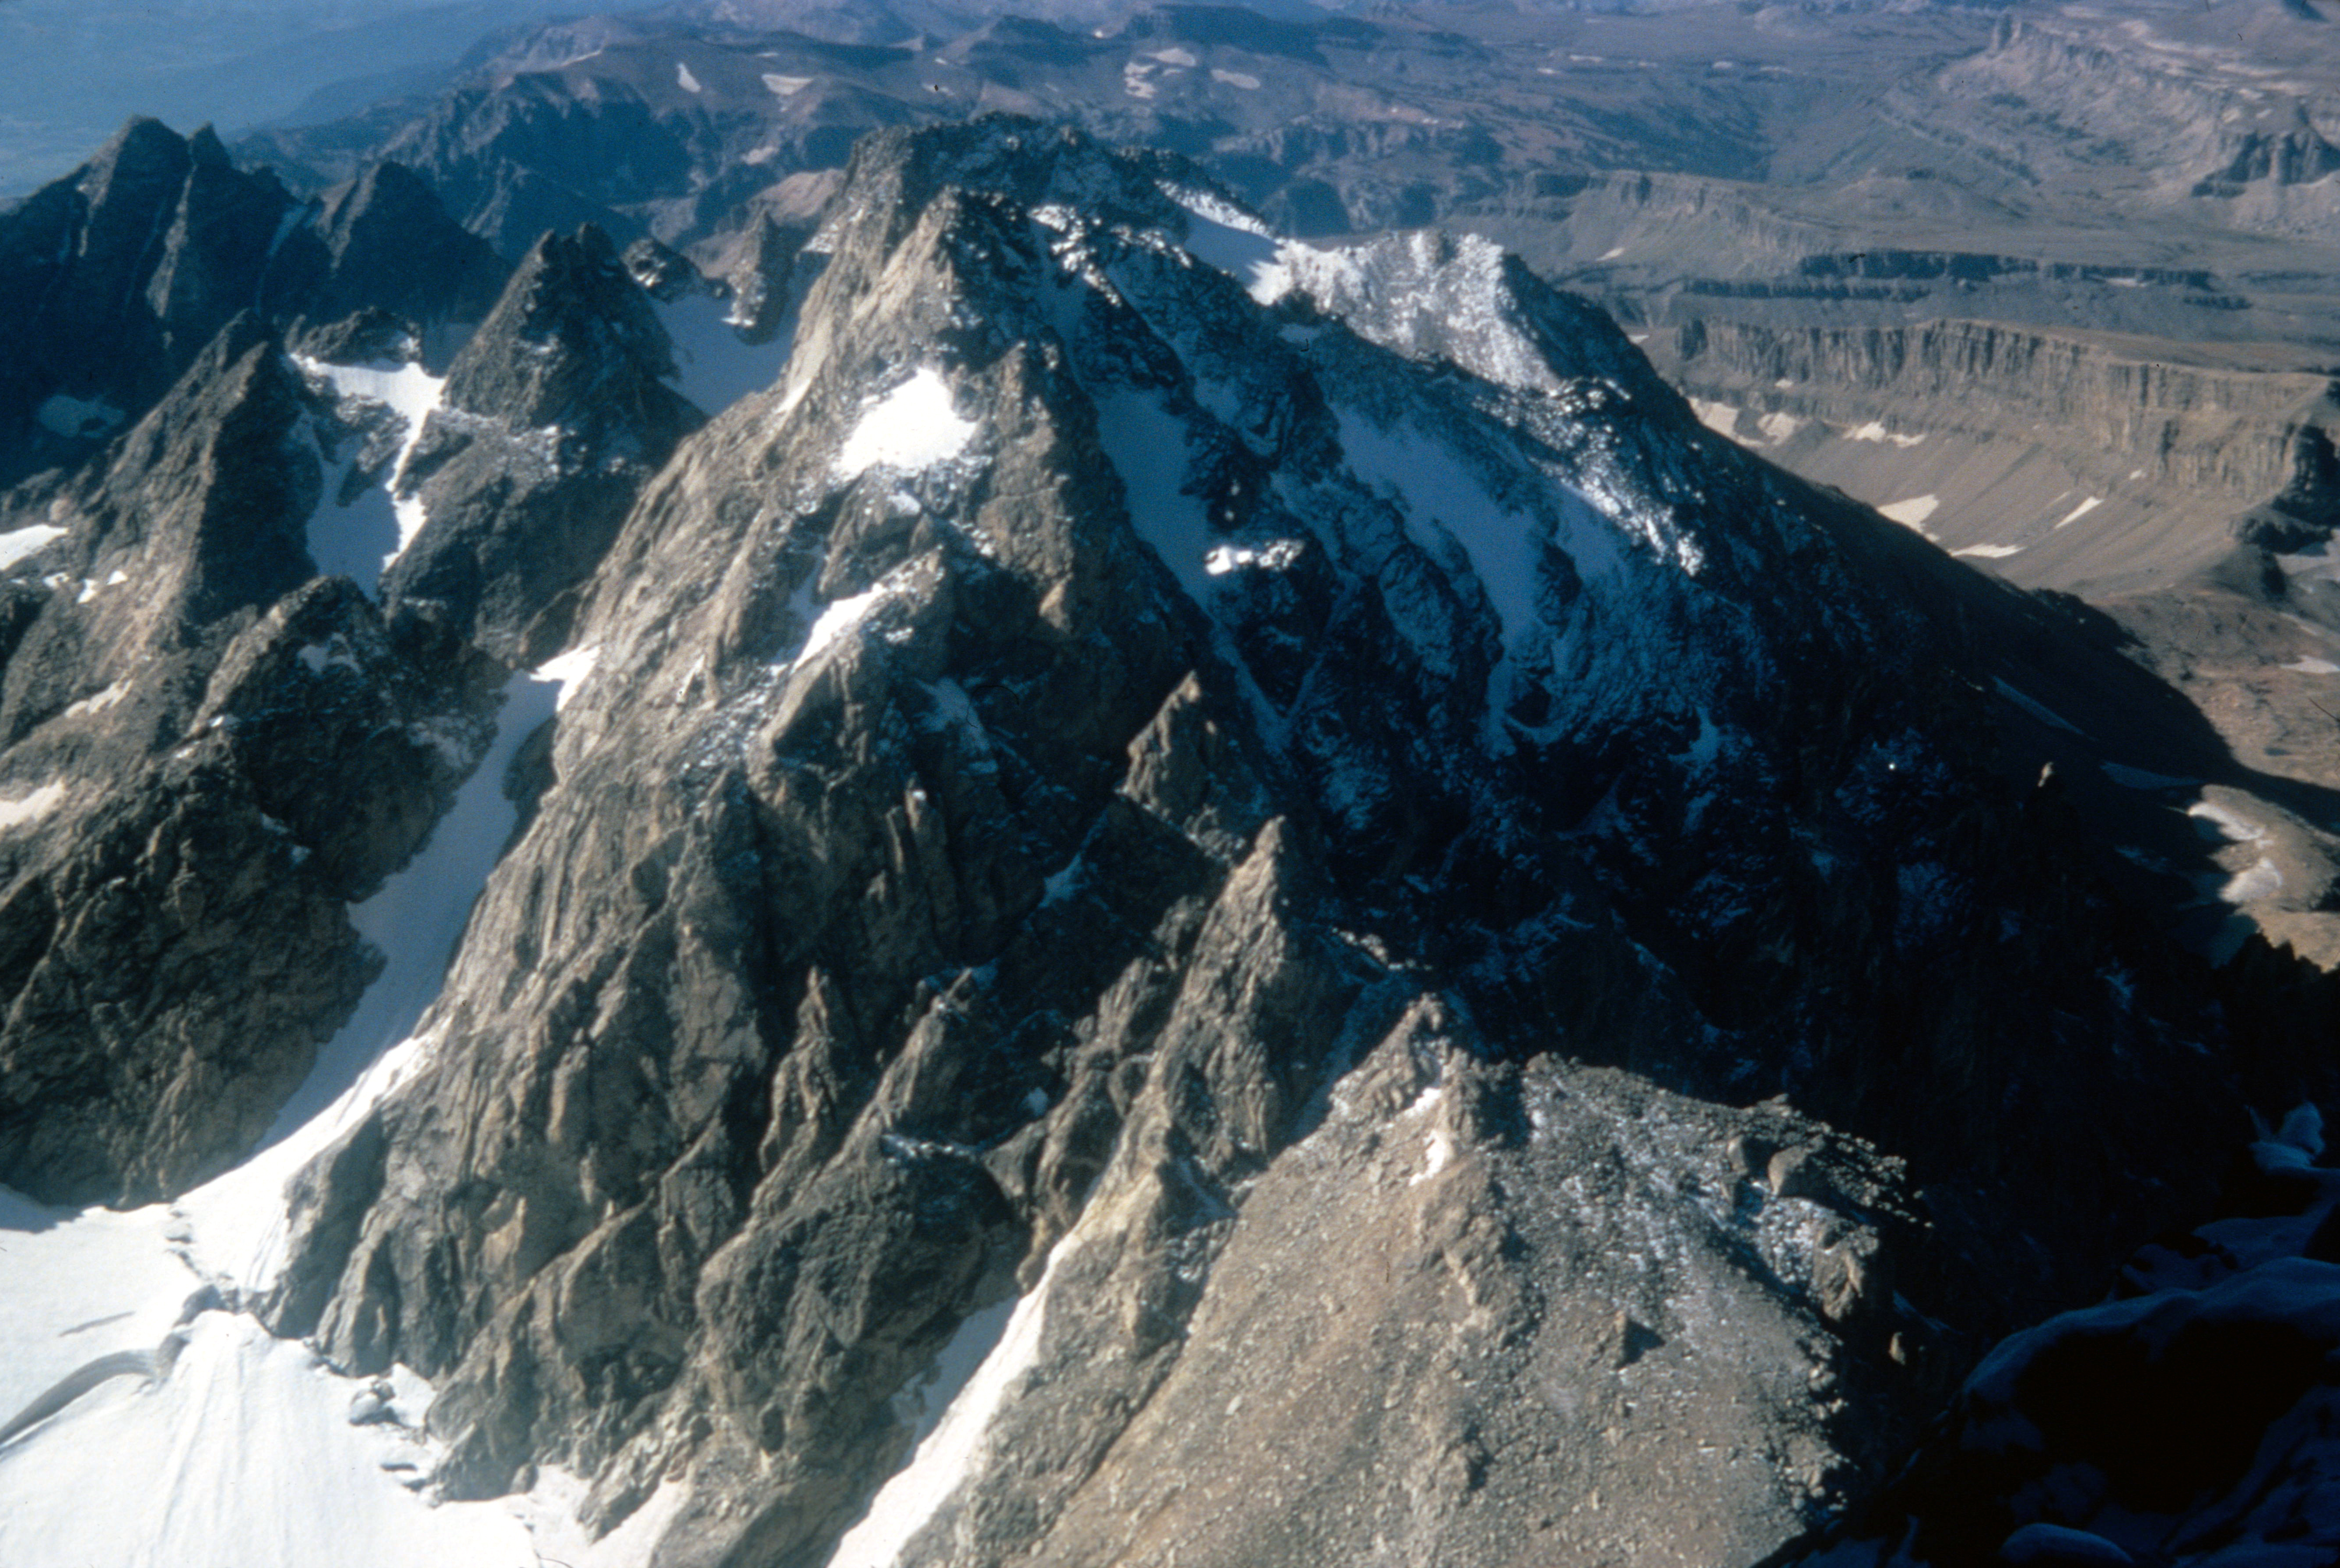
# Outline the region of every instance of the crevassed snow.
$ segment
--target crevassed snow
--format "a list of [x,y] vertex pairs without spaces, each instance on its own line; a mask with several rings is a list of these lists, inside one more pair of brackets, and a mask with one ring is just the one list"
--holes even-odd
[[68,529],[49,524],[35,524],[0,535],[0,570],[15,565],[66,533]]
[[0,1560],[18,1568],[168,1564],[173,1568],[340,1568],[362,1563],[367,1568],[538,1568],[524,1526],[495,1503],[426,1506],[383,1467],[421,1457],[421,1446],[380,1427],[352,1425],[346,1415],[355,1382],[331,1376],[304,1345],[274,1339],[250,1319],[214,1311],[194,1319],[169,1375],[154,1381],[118,1377],[83,1397],[0,1455]]
[[64,801],[67,786],[61,781],[52,781],[23,794],[0,797],[0,831],[19,827],[43,819],[54,812]]
[[[1077,1227],[1053,1247],[1045,1273],[1034,1288],[1015,1303],[1001,1325],[994,1315],[979,1314],[967,1321],[944,1353],[946,1360],[980,1360],[904,1466],[875,1494],[864,1517],[842,1536],[827,1568],[894,1568],[909,1542],[974,1470],[988,1428],[1022,1376],[1035,1365],[1045,1328],[1049,1297],[1057,1269],[1076,1246]],[[996,1332],[996,1343],[984,1345],[985,1335]]]
[[[330,490],[311,525],[311,554],[322,570],[347,575],[370,586],[411,544],[428,520],[421,498],[397,494],[410,457],[431,413],[442,404],[444,379],[431,375],[420,364],[343,366],[296,356],[302,370],[328,380],[338,396],[387,406],[405,422],[399,449],[383,477],[396,519],[396,542],[377,566],[352,560],[346,566],[327,567],[326,560],[345,561],[355,552],[371,553],[373,530],[350,525],[362,520],[362,515],[330,519],[324,508],[332,504]],[[348,533],[355,542],[338,541],[335,532]],[[319,524],[331,521],[340,527],[320,532]]]
[[679,392],[709,416],[719,414],[741,398],[771,387],[786,366],[791,343],[786,332],[759,346],[746,343],[729,320],[729,303],[694,291],[672,301],[650,301],[671,341]]
[[922,368],[897,387],[869,403],[842,446],[832,471],[838,480],[850,479],[876,466],[915,470],[937,466],[960,455],[978,432],[979,425],[957,415],[947,385],[934,369]]
[[696,94],[703,92],[703,87],[686,64],[677,63],[677,76],[678,84],[683,90]]

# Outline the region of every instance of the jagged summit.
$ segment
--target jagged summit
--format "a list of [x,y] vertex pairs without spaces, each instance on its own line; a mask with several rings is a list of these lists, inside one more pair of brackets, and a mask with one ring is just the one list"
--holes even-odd
[[325,326],[369,305],[404,317],[421,335],[418,348],[441,348],[451,326],[478,321],[493,301],[504,270],[481,242],[461,230],[411,172],[376,164],[312,203],[295,198],[267,171],[238,171],[209,126],[184,139],[153,119],[134,118],[84,168],[47,186],[0,218],[0,483],[81,459],[146,412],[239,311],[253,311],[283,324]]

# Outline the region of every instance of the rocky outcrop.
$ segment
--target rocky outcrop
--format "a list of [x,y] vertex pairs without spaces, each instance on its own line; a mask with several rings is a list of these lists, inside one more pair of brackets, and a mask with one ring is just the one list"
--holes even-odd
[[[857,156],[782,380],[683,440],[579,592],[568,637],[592,666],[527,776],[526,825],[488,886],[429,1027],[429,1060],[297,1185],[290,1268],[263,1310],[355,1370],[407,1364],[434,1379],[451,1492],[491,1495],[543,1462],[588,1472],[603,1528],[659,1493],[663,1559],[739,1565],[818,1561],[912,1445],[935,1368],[978,1362],[950,1470],[906,1481],[934,1510],[872,1509],[919,1561],[1336,1558],[1398,1540],[1410,1561],[1523,1560],[1544,1549],[1762,1555],[1864,1491],[1977,1336],[2064,1300],[2180,1205],[2226,1092],[2195,1051],[2183,979],[2077,867],[2052,808],[1990,775],[1966,607],[1922,611],[1923,546],[1706,438],[1599,320],[1475,253],[1398,245],[1318,263],[1178,205],[1150,164],[1021,121],[874,137]],[[1374,304],[1413,289],[1443,301],[1443,329]],[[1786,1090],[1802,1112],[1722,1109]]]
[[0,912],[6,957],[0,1040],[0,1181],[48,1200],[135,1202],[177,1192],[234,1162],[257,1140],[374,969],[344,911],[412,853],[485,738],[473,666],[445,632],[412,616],[388,619],[346,581],[312,581],[304,531],[321,497],[316,449],[299,439],[322,411],[271,334],[247,315],[224,330],[171,394],[118,444],[105,470],[51,493],[15,525],[50,536],[8,584],[11,639],[0,682]]
[[2077,461],[2094,451],[2107,468],[2131,462],[2132,453],[2147,465],[2142,478],[2107,473],[2106,478],[2217,496],[2239,510],[2293,488],[2315,461],[2308,450],[2333,415],[2333,385],[2325,378],[2189,367],[2124,353],[2117,347],[2081,338],[1974,321],[1929,321],[1907,327],[1789,328],[1709,319],[1681,330],[1675,349],[1680,379],[1696,396],[1749,399],[1754,407],[1851,424],[1883,416],[1894,429],[2008,436],[2021,433],[2067,448]]
[[441,407],[430,415],[397,482],[420,501],[427,520],[382,578],[386,602],[431,606],[480,646],[511,664],[533,663],[566,640],[569,592],[591,575],[640,487],[700,416],[664,381],[674,373],[667,334],[605,234],[590,225],[573,236],[545,235],[515,274],[497,307],[449,368]]

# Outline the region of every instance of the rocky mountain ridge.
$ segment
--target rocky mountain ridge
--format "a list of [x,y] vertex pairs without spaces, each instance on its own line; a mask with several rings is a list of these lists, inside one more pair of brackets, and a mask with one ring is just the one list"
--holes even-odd
[[[1363,1551],[1403,1510],[1419,1555],[1502,1555],[1554,1529],[1579,1549],[1761,1555],[1857,1495],[1968,1345],[2016,1300],[2065,1294],[2095,1268],[2082,1238],[2150,1232],[2211,1129],[2152,1109],[2203,1059],[2081,871],[2008,879],[2063,852],[1939,726],[1968,702],[1923,672],[1952,645],[1879,584],[1914,542],[1798,489],[1704,436],[1611,330],[1484,251],[1408,242],[1318,258],[1070,135],[999,121],[867,143],[837,205],[785,377],[684,442],[580,596],[571,637],[596,651],[528,784],[527,828],[489,885],[431,1024],[428,1062],[302,1178],[283,1283],[254,1306],[360,1374],[402,1361],[434,1379],[451,1494],[492,1495],[550,1462],[598,1476],[590,1515],[607,1529],[660,1498],[660,1561],[818,1561],[908,1440],[896,1401],[959,1333],[1026,1289],[1000,1341],[1032,1352],[938,1509],[900,1537],[924,1559]],[[1353,1208],[1361,1246],[1434,1247],[1454,1272],[1460,1320],[1402,1293],[1381,1310],[1408,1366],[1487,1348],[1514,1367],[1457,1405],[1425,1381],[1400,1426],[1304,1442],[1292,1459],[1326,1502],[1131,1537],[1115,1495],[1201,1439],[1189,1414],[1234,1389],[1272,1425],[1298,1411],[1208,1324],[1272,1309],[1244,1280],[1284,1204]],[[1608,1106],[1647,1091],[1508,1066],[1560,1047],[1705,1095],[1784,1089],[1916,1161],[1911,1178],[1821,1132],[1667,1100],[1688,1141],[1659,1155]],[[1590,1188],[1577,1225],[1504,1214],[1502,1180],[1561,1182],[1599,1147],[1681,1167],[1699,1200],[1663,1218],[1624,1188]],[[1651,1486],[1720,1367],[1749,1367],[1750,1426],[1724,1437],[1774,1462]],[[1590,1464],[1509,1438],[1503,1378],[1612,1415],[1614,1458]],[[1462,1186],[1400,1244],[1387,1207],[1345,1184],[1392,1180],[1390,1117],[1415,1105],[1434,1153],[1407,1178]],[[1417,1429],[1456,1460],[1400,1493],[1346,1445]],[[1605,1226],[1647,1227],[1654,1276],[1572,1274]],[[1446,330],[1374,340],[1380,302],[1446,290]],[[1611,1324],[1612,1359],[1552,1393],[1577,1324]],[[2026,1135],[2111,1101],[2100,1147]],[[2010,1221],[2042,1237],[2057,1274],[1990,1249]],[[2020,1010],[1959,1013],[1988,996],[1958,965],[1987,964]],[[2085,1020],[2033,1049],[2042,994]],[[2072,1232],[2013,1195],[2041,1189],[2087,1219]],[[1717,1486],[1736,1500],[1692,1529],[1678,1503]],[[1828,614],[1782,610],[1786,573]],[[1814,1423],[1811,1388],[1859,1390]],[[1944,1115],[1971,1080],[1991,1113]]]
[[[588,1533],[658,1563],[1761,1560],[1866,1524],[1897,1460],[1990,1339],[2089,1298],[2139,1242],[2203,1218],[2248,1110],[2330,1091],[2317,1044],[2270,1025],[2163,927],[2198,910],[2122,861],[2132,823],[2213,779],[2245,844],[2262,789],[2313,833],[2330,800],[2252,774],[2081,606],[2021,595],[1713,435],[1601,312],[1483,241],[1418,232],[1326,250],[1283,240],[1194,163],[1009,117],[867,137],[810,224],[762,226],[726,301],[667,255],[584,228],[539,239],[473,333],[434,362],[386,308],[327,323],[234,319],[126,436],[7,492],[0,977],[14,983],[0,1060],[11,1184],[49,1199],[176,1198],[174,1246],[203,1283],[150,1368],[164,1390],[223,1333],[311,1340],[392,1425],[418,1373],[433,1392],[411,1478],[459,1507],[573,1474]],[[242,1252],[208,1177],[259,1143],[374,962],[351,918],[479,765],[512,814],[429,1011],[332,1115],[287,1188],[261,1162],[259,1245]],[[67,1392],[0,1443],[0,1492],[94,1415]],[[2196,837],[2153,874],[2229,890],[2258,874]],[[735,350],[748,392],[695,408],[682,388]],[[533,672],[562,693],[541,724],[517,698]]]

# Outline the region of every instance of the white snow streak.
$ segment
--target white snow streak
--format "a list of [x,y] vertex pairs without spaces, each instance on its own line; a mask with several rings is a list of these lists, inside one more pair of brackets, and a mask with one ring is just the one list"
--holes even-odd
[[1143,392],[1123,391],[1096,399],[1098,427],[1103,444],[1122,479],[1135,528],[1196,603],[1206,603],[1210,532],[1203,507],[1196,498],[1183,492],[1188,467],[1185,423],[1165,410],[1155,398]]
[[106,711],[117,704],[128,694],[130,687],[127,682],[115,682],[101,692],[69,705],[64,712],[67,718],[90,715]]
[[677,63],[677,76],[678,84],[683,90],[696,94],[703,92],[702,86],[686,64]]
[[2102,497],[2090,496],[2053,526],[2057,528],[2061,528],[2077,520],[2102,504]]
[[599,644],[569,650],[540,666],[531,674],[533,681],[555,684],[557,690],[554,705],[556,712],[564,710],[593,672],[598,663],[600,651]]
[[1939,508],[1939,498],[1937,495],[1928,494],[1880,506],[1878,509],[1880,514],[1893,521],[1924,533],[1922,526]]
[[15,565],[55,540],[64,537],[68,530],[63,528],[45,524],[36,524],[0,535],[0,570]]
[[1996,544],[1978,544],[1951,551],[1953,557],[1994,559],[2004,558],[2021,552],[2027,547]]
[[[906,1465],[879,1490],[863,1518],[842,1537],[827,1568],[894,1568],[907,1543],[976,1468],[989,1427],[1024,1374],[1035,1365],[1045,1328],[1048,1299],[1055,1274],[1075,1247],[1077,1228],[1056,1245],[1040,1282],[1011,1307],[1002,1326],[994,1314],[979,1314],[962,1326],[937,1367],[938,1376],[954,1357],[963,1362],[979,1353],[982,1358]],[[998,1339],[986,1350],[977,1351],[986,1335],[996,1330]]]
[[0,831],[19,827],[43,819],[53,813],[64,800],[66,785],[62,781],[53,781],[21,795],[0,798]]
[[1994,677],[1993,685],[2000,695],[2036,720],[2049,726],[2077,735],[2084,732],[2040,703],[2023,693],[2003,679]]
[[814,621],[792,663],[800,666],[809,662],[831,644],[858,626],[870,612],[894,591],[890,584],[882,582],[862,592],[826,605]]

